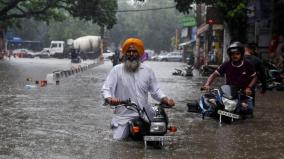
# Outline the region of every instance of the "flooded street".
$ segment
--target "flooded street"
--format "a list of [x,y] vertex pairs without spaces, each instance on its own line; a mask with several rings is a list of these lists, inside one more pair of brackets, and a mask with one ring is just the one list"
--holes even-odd
[[218,122],[209,118],[203,120],[199,114],[187,112],[186,103],[199,97],[200,93],[199,88],[206,78],[200,76],[194,71],[194,77],[173,76],[171,72],[185,64],[173,62],[146,62],[154,71],[162,89],[165,93],[176,101],[175,108],[167,110],[170,122],[177,126],[178,130],[175,135],[179,138],[173,143],[168,143],[162,150],[149,149],[145,150],[143,142],[127,141],[113,141],[110,126],[112,111],[109,107],[102,105],[100,90],[105,79],[113,65],[108,61],[101,65],[61,80],[59,85],[47,85],[47,87],[26,89],[25,85],[30,83],[25,79],[30,78],[34,80],[45,79],[47,73],[70,68],[71,64],[68,60],[34,59],[15,59],[10,61],[0,61],[0,159],[7,159],[111,159],[116,158],[131,159],[135,158],[172,159],[205,158],[284,158],[284,116],[284,105],[283,92],[269,91],[263,96],[257,95],[256,99],[255,118],[244,120],[220,126]]

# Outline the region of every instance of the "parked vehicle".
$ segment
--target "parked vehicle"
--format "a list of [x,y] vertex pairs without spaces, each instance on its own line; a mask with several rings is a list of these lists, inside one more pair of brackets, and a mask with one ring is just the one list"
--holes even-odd
[[156,54],[150,57],[151,62],[152,61],[158,61],[158,59],[159,55]]
[[13,39],[9,39],[9,40],[7,39],[5,47],[6,47],[5,50],[11,50],[22,49],[26,49],[34,51],[38,51],[42,50],[42,46],[43,46],[42,42],[38,41],[23,40],[22,38],[18,37],[13,37]]
[[103,53],[104,60],[111,60],[111,59],[114,55],[116,53],[112,52],[114,51],[106,50],[107,51]]
[[248,115],[252,115],[253,108],[251,107],[250,103],[252,102],[253,98],[249,96],[247,96],[241,91],[243,90],[238,90],[234,87],[229,85],[224,85],[217,89],[213,89],[208,92],[204,93],[200,98],[199,101],[195,101],[187,104],[188,108],[188,112],[194,112],[201,113],[203,119],[207,116],[212,117],[218,119],[218,115],[219,116],[219,120],[220,124],[221,124],[223,120],[230,123],[235,119],[240,119],[242,116],[243,118]]
[[34,52],[30,50],[26,49],[16,49],[12,51],[13,55],[20,57],[27,58],[33,58],[34,56]]
[[148,54],[148,59],[146,60],[152,60],[152,57],[155,56],[155,51],[154,50],[146,49],[145,52],[146,53]]
[[182,60],[182,53],[178,52],[168,52],[170,53],[159,55],[158,57],[158,61],[170,61],[181,62]]
[[266,77],[267,85],[268,89],[272,89],[276,88],[278,90],[284,90],[284,86],[283,77],[282,79],[281,74],[283,74],[283,70],[279,68],[276,67],[276,66],[269,62],[264,62]]
[[66,51],[66,46],[64,45],[66,45],[64,41],[51,41],[51,43],[50,47],[48,51],[51,56],[58,58],[62,58],[66,57],[66,53],[65,49]]
[[50,54],[48,50],[50,49],[48,48],[44,48],[42,51],[34,53],[34,57],[45,58],[49,58],[50,56]]
[[219,66],[220,65],[202,65],[200,69],[199,68],[199,73],[203,76],[208,76],[212,74]]
[[80,37],[74,40],[70,39],[68,41],[69,48],[73,48],[77,50],[80,54],[80,57],[83,59],[94,59],[98,58],[101,54],[101,37],[99,36],[82,36],[84,37]]
[[193,66],[189,65],[186,65],[184,68],[180,69],[175,68],[175,72],[171,73],[174,75],[185,76],[193,76],[192,70],[193,72]]
[[88,59],[86,58],[93,59],[98,58],[100,55],[100,49],[101,37],[99,36],[82,36],[84,37],[80,37],[74,40],[72,39],[68,39],[67,42],[67,46],[66,43],[63,41],[51,41],[51,42],[50,46],[47,51],[49,52],[50,56],[57,58],[69,58],[70,56],[70,49],[76,49],[80,54],[80,56],[84,59]]
[[155,148],[161,148],[163,145],[163,141],[170,140],[174,140],[173,136],[165,136],[168,131],[168,130],[172,132],[176,132],[176,127],[174,126],[169,126],[168,116],[167,115],[164,109],[165,108],[169,108],[166,106],[161,104],[157,104],[153,106],[152,107],[152,111],[148,110],[143,107],[142,109],[136,104],[130,101],[132,100],[130,99],[122,101],[121,101],[119,106],[121,106],[125,107],[130,110],[134,111],[138,113],[139,117],[134,119],[129,122],[130,128],[130,133],[131,137],[135,140],[144,140],[145,146],[148,144],[154,147]]

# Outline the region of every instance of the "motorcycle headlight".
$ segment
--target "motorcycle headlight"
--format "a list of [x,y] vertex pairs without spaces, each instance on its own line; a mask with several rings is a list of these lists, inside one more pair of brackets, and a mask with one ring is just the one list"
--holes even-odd
[[238,101],[237,99],[233,100],[232,100],[222,97],[222,100],[225,107],[225,111],[226,110],[231,112],[235,110],[237,105]]
[[152,122],[150,128],[150,133],[155,133],[153,134],[158,133],[162,133],[166,132],[167,129],[166,124],[165,122]]

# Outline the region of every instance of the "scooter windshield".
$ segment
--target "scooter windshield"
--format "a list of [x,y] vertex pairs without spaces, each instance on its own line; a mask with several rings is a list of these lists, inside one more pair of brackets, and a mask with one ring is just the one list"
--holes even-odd
[[237,97],[237,90],[234,86],[228,85],[222,85],[224,86],[220,86],[222,87],[220,88],[223,95],[223,97],[227,98],[228,99],[236,99]]

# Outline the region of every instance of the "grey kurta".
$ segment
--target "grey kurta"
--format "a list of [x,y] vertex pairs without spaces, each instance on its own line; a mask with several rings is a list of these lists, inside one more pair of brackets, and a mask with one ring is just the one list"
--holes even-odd
[[[136,103],[138,105],[142,108],[143,107],[146,109],[150,109],[150,106],[148,102],[148,91],[155,100],[160,101],[165,95],[161,90],[158,85],[155,75],[152,69],[143,63],[141,64],[138,71],[134,73],[128,72],[125,70],[123,64],[120,64],[113,67],[106,80],[102,88],[102,94],[104,99],[110,97],[115,97],[120,99],[125,100],[130,98],[132,102]],[[123,107],[118,107],[114,110],[115,115],[112,120],[112,125],[116,127],[119,125],[123,125],[133,118],[137,117],[139,115],[134,112]]]

